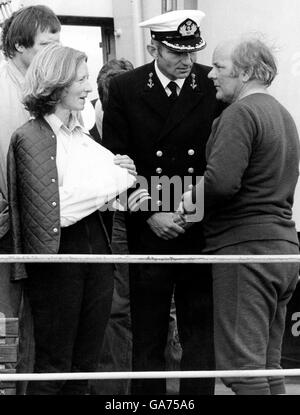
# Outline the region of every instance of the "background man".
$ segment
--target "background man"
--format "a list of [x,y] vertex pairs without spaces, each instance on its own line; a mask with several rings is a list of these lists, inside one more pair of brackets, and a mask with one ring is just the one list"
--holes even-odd
[[[29,119],[29,114],[24,108],[22,101],[22,88],[26,71],[35,54],[42,48],[52,42],[58,42],[61,28],[60,23],[55,14],[47,7],[39,5],[23,8],[13,13],[11,17],[4,22],[2,33],[2,46],[6,61],[0,66],[0,89],[1,93],[0,108],[0,229],[0,253],[10,253],[10,242],[7,197],[6,164],[7,153],[12,133]],[[25,372],[31,372],[33,367],[33,345],[32,324],[29,310],[26,299],[22,294],[22,283],[10,283],[10,264],[0,264],[0,312],[7,317],[20,317],[20,341],[18,371]]]
[[[139,26],[150,28],[152,39],[148,49],[154,61],[111,80],[108,102],[103,121],[103,144],[116,153],[127,154],[135,161],[138,174],[146,178],[150,187],[151,178],[170,177],[178,176],[182,181],[186,177],[192,182],[203,173],[205,166],[205,147],[213,121],[219,114],[221,110],[216,100],[213,85],[207,78],[210,68],[195,63],[198,51],[204,48],[206,44],[200,34],[200,23],[204,15],[200,10],[181,10],[164,14],[144,22]],[[146,264],[130,266],[130,294],[133,335],[133,371],[165,370],[164,352],[167,340],[171,299],[174,291],[180,340],[183,351],[181,370],[214,369],[212,334],[212,307],[210,270],[209,266]],[[201,226],[197,225],[185,231],[181,222],[175,219],[173,201],[167,209],[162,206],[163,194],[168,192],[158,184],[156,189],[158,196],[152,195],[152,200],[146,189],[140,188],[131,194],[128,201],[131,211],[144,209],[127,215],[127,225],[129,249],[131,253],[146,254],[192,254],[201,251],[203,242]],[[180,393],[212,394],[214,389],[214,379],[183,379],[180,386]],[[136,380],[132,382],[133,394],[165,393],[167,383],[163,380]]]

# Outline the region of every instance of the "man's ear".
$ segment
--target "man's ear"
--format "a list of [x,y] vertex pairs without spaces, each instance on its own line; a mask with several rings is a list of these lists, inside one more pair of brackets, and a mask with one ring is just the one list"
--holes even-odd
[[252,72],[250,68],[249,70],[245,70],[241,72],[243,82],[245,83],[249,81],[250,80],[252,76]]
[[155,59],[157,59],[158,55],[158,51],[157,46],[152,44],[148,44],[147,47],[147,49],[150,55]]
[[26,48],[22,45],[18,45],[20,44],[18,43],[15,44],[15,48],[19,53],[23,53],[25,49]]

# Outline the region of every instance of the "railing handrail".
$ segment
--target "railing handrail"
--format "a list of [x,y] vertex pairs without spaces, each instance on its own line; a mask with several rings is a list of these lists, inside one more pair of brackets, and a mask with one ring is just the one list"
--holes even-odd
[[80,254],[2,254],[0,257],[0,263],[59,263],[63,262],[68,263],[80,263],[84,262],[89,263],[173,263],[175,262],[180,263],[300,263],[300,254],[294,255],[160,255],[110,254],[106,255]]
[[238,377],[254,377],[289,376],[293,377],[300,376],[300,369],[264,369],[260,370],[229,370],[193,371],[160,371],[138,372],[83,372],[61,373],[32,373],[2,374],[0,371],[0,381],[33,381],[56,380],[92,380],[125,379],[147,379],[170,378],[215,378]]

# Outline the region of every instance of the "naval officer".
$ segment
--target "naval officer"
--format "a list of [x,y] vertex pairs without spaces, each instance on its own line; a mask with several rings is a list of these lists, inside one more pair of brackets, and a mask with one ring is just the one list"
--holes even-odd
[[[135,162],[139,176],[143,179],[128,199],[127,228],[129,249],[131,254],[200,254],[203,244],[201,223],[187,229],[175,212],[177,205],[175,194],[180,195],[202,175],[205,169],[205,147],[210,133],[213,120],[220,114],[222,108],[216,99],[213,83],[207,78],[210,68],[197,62],[197,52],[205,48],[206,43],[202,36],[200,26],[205,13],[198,10],[180,10],[163,14],[139,24],[143,28],[149,28],[151,32],[151,43],[146,47],[154,61],[111,80],[108,104],[104,115],[103,128],[103,144],[115,153],[128,154]],[[133,371],[152,371],[165,370],[164,350],[167,342],[170,307],[173,294],[175,299],[179,337],[182,349],[181,370],[214,370],[212,330],[212,292],[210,266],[195,264],[134,264],[130,265],[130,293],[133,339]],[[214,379],[181,379],[180,394],[214,394]],[[166,390],[165,379],[144,380],[140,379],[132,381],[132,394],[164,394]]]

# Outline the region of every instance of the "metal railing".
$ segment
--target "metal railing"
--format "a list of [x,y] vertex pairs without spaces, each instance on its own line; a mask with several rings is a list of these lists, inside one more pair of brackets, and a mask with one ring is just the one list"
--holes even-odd
[[[123,255],[118,255],[114,254],[108,255],[52,255],[21,254],[17,255],[0,255],[0,263],[64,263],[166,263],[200,263],[275,263],[300,263],[300,255]],[[105,372],[39,373],[25,373],[8,374],[0,373],[0,382],[15,381],[73,380],[100,379],[104,380],[113,379],[121,379],[188,378],[212,378],[243,377],[300,376],[300,369],[267,369],[265,370],[243,370],[179,371],[125,372]]]
[[137,255],[111,254],[107,255],[73,254],[51,254],[53,255],[45,254],[8,254],[6,255],[0,255],[0,263],[58,263],[83,263],[81,262],[90,263],[167,263],[222,263],[300,263],[300,255]]
[[23,374],[19,373],[15,374],[4,374],[0,373],[0,382],[11,381],[44,381],[48,380],[52,381],[57,380],[101,380],[124,379],[156,379],[163,378],[167,379],[176,378],[215,378],[238,377],[257,377],[288,376],[293,377],[300,376],[300,369],[271,369],[267,370],[229,370],[193,371],[171,371],[125,372],[83,372],[61,373],[35,373]]

